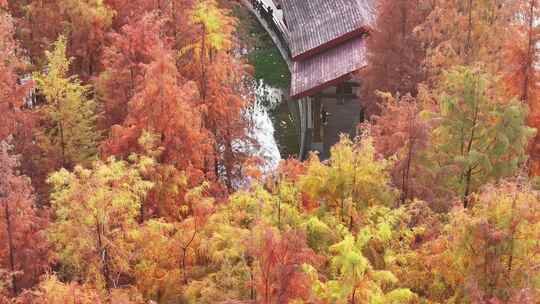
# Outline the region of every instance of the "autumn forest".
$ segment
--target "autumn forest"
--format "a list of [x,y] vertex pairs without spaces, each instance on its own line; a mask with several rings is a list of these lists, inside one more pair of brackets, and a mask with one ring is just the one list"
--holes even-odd
[[540,93],[539,78],[540,0],[372,0],[376,15],[366,40],[368,66],[353,75],[361,84],[361,92],[356,101],[367,113],[354,138],[343,135],[326,160],[313,153],[305,160],[289,155],[269,170],[264,159],[250,152],[259,146],[252,134],[253,121],[246,114],[256,98],[248,83],[256,73],[244,53],[253,38],[246,26],[244,1],[226,0],[0,0],[0,304],[192,304],[399,304],[403,303],[540,304],[540,132]]

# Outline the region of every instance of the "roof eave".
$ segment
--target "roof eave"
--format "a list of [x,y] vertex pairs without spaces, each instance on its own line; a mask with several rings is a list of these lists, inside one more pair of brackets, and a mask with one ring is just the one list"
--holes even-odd
[[310,89],[306,91],[301,92],[291,96],[292,99],[296,99],[296,100],[312,96],[318,93],[323,91],[328,88],[334,86],[338,84],[346,81],[350,79],[352,75],[366,68],[366,66],[363,66],[357,70],[346,74],[339,77],[330,81],[323,83]]
[[364,26],[343,35],[323,44],[299,54],[296,55],[292,54],[292,61],[302,61],[319,54],[327,50],[331,49],[352,39],[360,37],[365,34],[369,32],[369,28]]

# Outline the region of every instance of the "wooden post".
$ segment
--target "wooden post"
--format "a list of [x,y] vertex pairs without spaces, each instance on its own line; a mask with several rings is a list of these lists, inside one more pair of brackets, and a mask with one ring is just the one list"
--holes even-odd
[[321,113],[322,115],[321,108],[321,97],[319,96],[315,96],[313,100],[312,106],[313,124],[314,124],[313,129],[313,141],[314,143],[318,143],[322,142],[322,128]]

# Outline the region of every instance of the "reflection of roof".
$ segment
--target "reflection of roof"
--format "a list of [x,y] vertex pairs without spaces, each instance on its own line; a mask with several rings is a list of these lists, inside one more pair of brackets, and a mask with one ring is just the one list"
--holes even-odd
[[301,60],[327,49],[353,37],[360,35],[364,30],[363,26],[370,23],[367,17],[370,13],[366,13],[360,3],[366,0],[283,0],[283,9],[289,32],[292,56],[293,60]]
[[294,62],[291,89],[291,96],[294,98],[301,98],[309,96],[326,88],[341,82],[352,73],[366,66],[367,63],[365,43],[362,37],[358,37],[333,48],[302,61]]
[[355,71],[366,66],[366,51],[363,35],[373,22],[374,13],[372,4],[374,0],[281,0],[285,19],[289,33],[289,45],[294,63],[292,74],[291,97],[300,98],[312,95],[325,88],[339,83]]

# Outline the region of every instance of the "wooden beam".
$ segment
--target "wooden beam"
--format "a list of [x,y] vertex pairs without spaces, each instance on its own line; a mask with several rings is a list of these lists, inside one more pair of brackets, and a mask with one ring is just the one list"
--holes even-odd
[[319,94],[315,95],[316,97],[325,98],[335,99],[340,98],[351,99],[360,98],[355,94],[342,94],[324,93],[317,93]]

